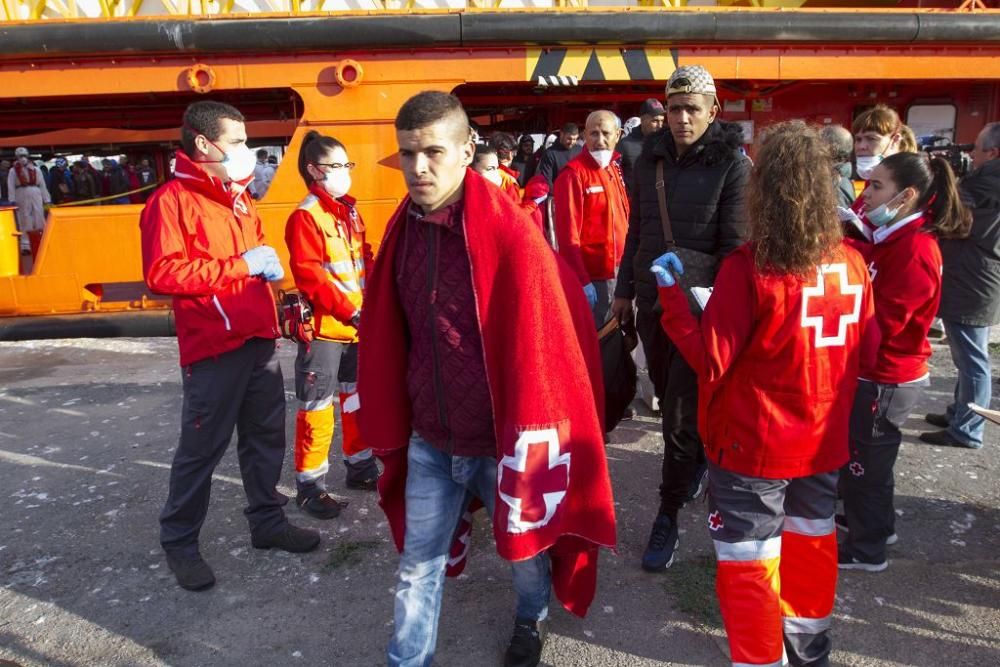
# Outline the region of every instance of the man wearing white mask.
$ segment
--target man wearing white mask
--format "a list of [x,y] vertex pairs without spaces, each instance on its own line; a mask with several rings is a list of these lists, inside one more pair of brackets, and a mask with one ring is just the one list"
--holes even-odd
[[200,555],[198,537],[207,513],[213,472],[229,445],[235,428],[238,435],[238,456],[248,503],[245,512],[254,548],[306,552],[318,547],[319,533],[289,525],[282,507],[288,501],[277,489],[285,453],[285,390],[275,342],[280,333],[270,283],[285,275],[276,251],[265,242],[262,222],[247,191],[256,159],[248,147],[243,115],[229,104],[201,100],[185,110],[181,135],[182,149],[176,152],[175,178],[158,188],[147,202],[140,219],[144,277],[153,293],[172,295],[182,377],[183,399],[181,433],[171,468],[168,497],[160,517],[160,539],[169,566],[182,589],[205,590],[215,583],[214,573]]
[[367,267],[373,256],[365,237],[365,226],[349,193],[354,162],[350,162],[345,146],[336,139],[311,130],[304,139],[299,154],[299,172],[310,192],[288,219],[285,231],[292,273],[299,292],[309,300],[313,314],[311,335],[298,336],[298,353],[295,365],[295,386],[300,405],[296,418],[295,455],[297,505],[316,519],[333,519],[344,506],[326,492],[325,478],[335,425],[334,396],[339,393],[342,442],[347,488],[374,490],[379,472],[370,450],[361,440],[357,423],[359,403],[356,391],[358,330]]
[[29,157],[29,150],[24,147],[18,147],[15,152],[16,161],[7,173],[7,183],[9,196],[17,205],[16,218],[18,227],[21,232],[20,243],[21,251],[30,251],[28,232],[40,232],[44,229],[45,219],[44,205],[52,202],[47,188],[44,175]]
[[620,119],[609,110],[593,111],[587,118],[584,134],[585,149],[568,163],[556,180],[554,189],[555,209],[555,226],[559,252],[578,276],[592,311],[597,328],[601,327],[608,318],[615,285],[615,277],[623,252],[629,217],[629,203],[620,166],[620,155],[614,151],[622,134]]

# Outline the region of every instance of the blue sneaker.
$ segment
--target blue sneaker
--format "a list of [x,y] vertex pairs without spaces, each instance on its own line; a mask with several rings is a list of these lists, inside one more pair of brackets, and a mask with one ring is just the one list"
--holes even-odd
[[657,572],[669,568],[673,563],[675,550],[679,544],[678,531],[675,520],[666,514],[660,513],[656,517],[642,561],[642,568],[649,572]]

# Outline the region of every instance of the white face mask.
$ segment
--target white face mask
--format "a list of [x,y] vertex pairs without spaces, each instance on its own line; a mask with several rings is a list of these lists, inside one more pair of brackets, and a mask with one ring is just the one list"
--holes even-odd
[[253,174],[256,163],[256,158],[253,152],[245,144],[224,153],[224,159],[220,162],[231,181],[241,181],[247,178]]
[[352,184],[351,177],[349,170],[345,168],[341,168],[326,172],[322,183],[326,192],[336,199],[342,197],[348,193]]
[[877,155],[873,156],[862,156],[856,157],[856,169],[859,177],[865,180],[868,180],[874,170],[884,159],[882,155]]
[[28,163],[28,157],[24,156],[19,156],[18,161],[23,165],[24,165]]
[[611,162],[613,154],[612,150],[602,149],[603,150],[589,151],[593,159],[598,163],[601,168],[605,168],[609,166]]

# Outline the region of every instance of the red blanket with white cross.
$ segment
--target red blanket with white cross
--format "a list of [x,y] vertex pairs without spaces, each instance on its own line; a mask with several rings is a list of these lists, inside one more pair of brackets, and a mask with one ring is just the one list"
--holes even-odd
[[[514,562],[548,551],[551,558],[554,594],[569,611],[584,616],[595,594],[598,548],[613,548],[616,541],[615,517],[598,407],[604,404],[599,351],[592,317],[577,279],[547,245],[540,231],[510,198],[501,196],[480,176],[469,170],[464,181],[464,223],[497,437],[498,482],[492,526],[499,555]],[[360,422],[363,437],[386,466],[379,482],[380,502],[388,518],[397,548],[402,550],[405,531],[406,450],[411,432],[411,410],[406,381],[408,352],[405,316],[397,293],[393,271],[400,230],[410,201],[407,197],[392,218],[367,284],[360,334],[358,387],[361,405]],[[452,574],[461,567],[467,527],[456,532]]]

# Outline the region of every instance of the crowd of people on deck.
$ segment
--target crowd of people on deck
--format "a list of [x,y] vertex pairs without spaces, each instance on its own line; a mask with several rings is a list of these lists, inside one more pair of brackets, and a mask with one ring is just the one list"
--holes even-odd
[[[893,473],[905,421],[929,384],[930,322],[941,316],[959,375],[951,405],[925,419],[939,429],[920,436],[930,444],[982,448],[984,421],[968,404],[990,405],[989,327],[1000,322],[1000,123],[987,124],[976,139],[974,171],[959,182],[946,160],[922,153],[894,110],[880,105],[859,115],[850,129],[788,121],[765,128],[751,164],[740,125],[722,120],[716,82],[705,67],[685,64],[670,75],[663,98],[645,101],[629,135],[615,112],[595,108],[581,127],[567,122],[549,147],[501,133],[478,143],[458,97],[426,91],[407,99],[394,120],[401,174],[408,194],[386,225],[376,256],[351,190],[354,179],[368,178],[339,139],[309,131],[299,149],[298,168],[306,195],[286,222],[287,266],[262,228],[251,190],[266,179],[266,157],[251,153],[241,112],[227,104],[201,100],[186,109],[174,178],[153,192],[140,216],[144,276],[152,291],[173,296],[184,395],[180,434],[160,523],[160,543],[180,587],[197,592],[214,586],[215,575],[198,548],[214,471],[236,430],[252,546],[308,553],[321,543],[318,531],[290,524],[277,486],[285,454],[285,393],[275,340],[283,335],[296,341],[295,504],[311,518],[331,520],[346,509],[327,484],[336,413],[340,415],[345,487],[377,491],[400,557],[387,663],[394,666],[430,665],[434,659],[444,580],[465,567],[474,520],[487,516],[499,555],[510,562],[517,600],[504,666],[539,665],[551,592],[567,610],[583,617],[596,596],[599,550],[616,546],[616,517],[605,449],[604,380],[596,331],[612,320],[637,331],[658,402],[664,450],[658,502],[650,503],[651,533],[637,564],[651,573],[669,569],[679,548],[678,513],[707,488],[706,524],[716,552],[718,597],[734,665],[828,665],[838,570],[885,571],[894,542]],[[278,312],[270,283],[283,279],[288,266],[298,293],[283,294]]]
[[[19,240],[22,253],[31,253],[31,234],[39,236],[44,229],[47,218],[46,211],[49,206],[91,206],[133,204],[144,204],[163,179],[159,177],[149,157],[141,157],[137,163],[125,155],[100,158],[85,152],[72,162],[63,155],[51,155],[44,161],[32,156],[28,148],[19,146],[15,151],[14,160],[0,159],[0,206],[9,205],[16,206],[15,215],[18,229],[23,233]],[[254,199],[263,198],[273,180],[279,161],[264,148],[256,151],[256,162],[250,192]],[[168,178],[174,177],[171,169]]]

